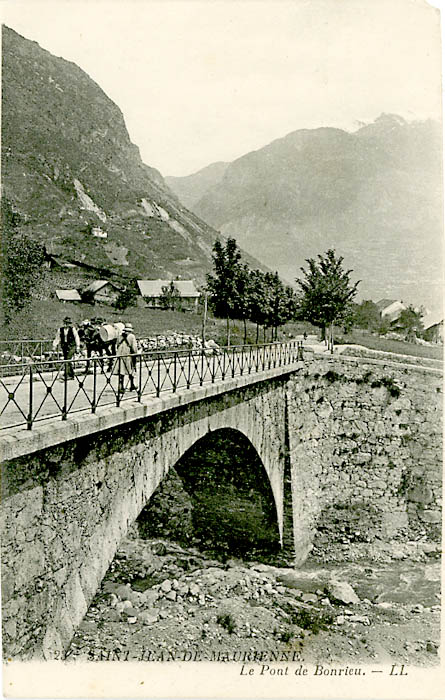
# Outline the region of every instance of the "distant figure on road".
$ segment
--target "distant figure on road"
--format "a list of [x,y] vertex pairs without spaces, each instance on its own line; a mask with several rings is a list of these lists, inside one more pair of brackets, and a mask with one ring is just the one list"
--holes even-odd
[[116,353],[117,357],[114,369],[114,374],[119,374],[119,392],[123,393],[125,389],[124,384],[124,379],[127,375],[131,381],[129,387],[131,391],[138,391],[134,381],[134,375],[136,367],[136,357],[131,355],[137,355],[138,349],[136,340],[131,323],[126,323],[118,340]]
[[[58,329],[56,336],[53,342],[53,349],[55,350],[60,346],[64,360],[71,360],[74,354],[80,351],[80,341],[78,333],[72,322],[71,318],[67,316],[63,322],[63,326]],[[72,362],[67,362],[65,365],[65,379],[74,379],[74,372]]]

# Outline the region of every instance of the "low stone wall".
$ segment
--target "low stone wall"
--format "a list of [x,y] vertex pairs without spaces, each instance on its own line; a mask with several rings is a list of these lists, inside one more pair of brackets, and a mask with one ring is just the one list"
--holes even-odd
[[294,374],[288,385],[289,440],[294,504],[294,524],[296,535],[305,538],[305,550],[309,551],[315,536],[328,533],[346,541],[371,541],[378,539],[389,541],[396,536],[408,539],[423,535],[432,540],[440,538],[442,495],[442,375],[437,371],[392,363],[323,355],[308,362],[303,372]]

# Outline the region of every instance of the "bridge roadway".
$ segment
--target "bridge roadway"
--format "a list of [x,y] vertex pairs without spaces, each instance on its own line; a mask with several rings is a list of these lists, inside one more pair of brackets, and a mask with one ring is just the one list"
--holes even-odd
[[32,375],[28,368],[23,374],[0,378],[0,406],[1,436],[15,428],[28,426],[29,430],[39,423],[47,424],[80,414],[95,413],[100,414],[101,409],[111,406],[119,406],[128,401],[143,401],[147,398],[176,392],[181,389],[218,383],[246,374],[252,374],[296,361],[302,351],[301,343],[291,342],[245,349],[236,349],[218,354],[207,355],[203,353],[186,352],[146,354],[137,356],[137,367],[135,375],[136,391],[129,391],[129,378],[125,377],[125,392],[118,392],[118,375],[108,371],[103,372],[99,360],[91,361],[89,372],[85,373],[85,360],[75,361],[75,379],[64,381],[64,362],[59,363],[56,369],[39,371],[39,364],[35,365]]

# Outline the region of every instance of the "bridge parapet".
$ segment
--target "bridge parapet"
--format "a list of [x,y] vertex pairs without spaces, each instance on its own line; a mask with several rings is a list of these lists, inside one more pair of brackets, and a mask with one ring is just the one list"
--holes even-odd
[[[103,358],[32,361],[26,364],[2,366],[3,373],[0,377],[0,413],[3,429],[25,425],[30,431],[37,422],[58,418],[64,420],[70,415],[87,411],[95,414],[98,408],[104,406],[118,406],[127,400],[142,402],[142,397],[153,396],[169,393],[176,393],[179,389],[226,381],[239,376],[250,375],[276,368],[289,366],[303,358],[303,341],[292,340],[287,342],[258,345],[236,346],[212,350],[180,350],[164,352],[144,352],[108,358],[106,367]],[[128,382],[129,366],[132,365],[132,381]],[[125,380],[130,388],[124,386]]]

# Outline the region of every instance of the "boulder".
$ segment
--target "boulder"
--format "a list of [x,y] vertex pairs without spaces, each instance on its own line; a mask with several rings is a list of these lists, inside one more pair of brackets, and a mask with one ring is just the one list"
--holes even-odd
[[316,603],[318,600],[318,598],[316,594],[309,593],[305,593],[302,597],[303,602],[312,603]]
[[123,610],[123,615],[127,617],[137,617],[138,613],[139,612],[135,609],[131,607],[128,607]]
[[159,616],[157,612],[153,611],[144,611],[140,613],[139,613],[138,617],[140,622],[147,625],[156,623],[159,619]]
[[167,593],[169,593],[172,589],[172,582],[168,579],[167,579],[162,582],[160,587],[162,592]]
[[159,594],[157,590],[149,589],[148,589],[142,594],[140,602],[144,604],[151,605],[159,599]]
[[360,599],[357,595],[352,587],[347,582],[334,580],[332,579],[326,584],[326,591],[330,596],[332,598],[344,604],[356,604],[360,602]]
[[199,587],[195,582],[191,583],[189,587],[189,591],[190,595],[195,596],[197,596],[198,595],[200,591]]
[[305,575],[304,573],[290,570],[283,573],[279,573],[276,580],[289,588],[297,589],[305,593],[313,593],[318,589],[323,586],[326,579],[322,580],[317,576],[313,576]]

